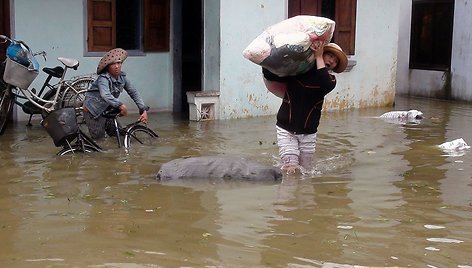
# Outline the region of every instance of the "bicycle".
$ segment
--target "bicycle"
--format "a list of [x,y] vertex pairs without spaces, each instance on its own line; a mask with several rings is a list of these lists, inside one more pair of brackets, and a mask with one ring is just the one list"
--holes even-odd
[[[43,125],[54,140],[55,145],[64,147],[56,154],[60,156],[69,154],[80,153],[101,152],[104,150],[94,140],[81,130],[80,125],[77,120],[77,116],[80,112],[74,111],[81,108],[74,108],[68,107],[56,111],[52,113],[52,117],[46,117],[43,121]],[[116,140],[119,148],[123,147],[126,149],[130,148],[135,142],[144,145],[152,145],[158,137],[158,134],[141,122],[137,121],[129,124],[123,127],[119,123],[118,119],[120,111],[116,108],[112,108],[105,111],[103,114],[106,118],[113,119]],[[57,124],[57,120],[63,121]]]
[[[68,68],[77,70],[79,65],[79,60],[60,57],[57,59],[65,67],[59,66],[52,68],[45,67],[41,70],[48,75],[39,92],[37,94],[35,88],[28,88],[38,74],[39,65],[35,59],[35,56],[42,55],[46,61],[46,52],[42,51],[40,52],[32,53],[24,42],[0,35],[0,40],[11,43],[7,51],[7,58],[2,64],[2,70],[0,78],[0,136],[5,131],[8,119],[14,104],[20,106],[25,113],[30,115],[27,125],[30,126],[33,114],[41,114],[43,118],[48,114],[56,109],[68,107],[77,107],[78,103],[71,103],[66,96],[75,96],[81,91],[86,90],[95,79],[92,75],[77,76],[72,79],[65,79]],[[14,51],[25,58],[18,57],[14,60],[9,57],[9,49],[15,49],[22,51]],[[49,83],[53,77],[60,80],[55,84]],[[20,102],[19,99],[24,99],[26,102]],[[44,92],[47,87],[48,91]]]
[[92,73],[90,74],[85,74],[73,77],[68,81],[71,81],[70,86],[64,89],[61,95],[61,103],[60,107],[63,108],[69,107],[80,108],[82,107],[85,97],[85,93],[89,90],[91,85],[97,78],[97,73]]

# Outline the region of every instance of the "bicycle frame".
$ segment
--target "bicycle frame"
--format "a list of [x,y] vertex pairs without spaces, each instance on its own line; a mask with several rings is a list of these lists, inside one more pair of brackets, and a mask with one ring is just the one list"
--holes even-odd
[[147,125],[139,121],[134,122],[126,125],[127,126],[122,127],[118,120],[121,111],[117,108],[110,108],[105,111],[102,115],[106,118],[113,120],[115,130],[115,134],[117,141],[118,147],[121,149],[122,145],[127,149],[129,146],[130,138],[133,138],[140,143],[143,144],[141,140],[132,133],[138,128],[144,129],[150,137],[156,138],[159,136],[155,132],[147,127]]
[[66,88],[68,89],[72,87],[65,78],[68,69],[72,69],[77,70],[79,65],[79,61],[75,59],[71,59],[59,57],[58,59],[65,67],[64,71],[59,81],[59,82],[52,87],[57,89],[52,100],[44,99],[29,88],[28,89],[24,89],[17,87],[12,87],[13,93],[15,96],[28,99],[34,105],[48,113],[52,111],[57,108],[57,104],[59,100],[60,93]]
[[[50,89],[56,88],[56,91],[52,99],[47,99],[43,98],[32,89],[29,87],[25,89],[16,86],[10,85],[10,89],[16,97],[25,98],[33,104],[48,113],[52,111],[57,107],[56,105],[58,102],[61,91],[65,88],[71,88],[70,84],[65,79],[68,69],[72,69],[77,70],[79,65],[79,61],[75,59],[60,57],[59,56],[58,61],[61,62],[64,67],[62,73],[60,77],[54,76],[59,78],[59,82]],[[17,40],[11,39],[3,35],[0,35],[0,39],[4,40],[3,43],[7,42],[24,43],[24,42]],[[33,54],[33,58],[38,55],[42,55],[46,61],[46,52],[42,51]],[[46,81],[45,84],[49,82],[50,81]],[[43,87],[44,90],[44,84]]]
[[[42,114],[43,116],[59,108],[63,108],[64,104],[63,98],[67,91],[69,95],[78,93],[86,87],[75,87],[76,85],[83,86],[82,84],[90,84],[93,80],[93,75],[89,74],[81,76],[76,76],[68,80],[65,79],[68,70],[71,69],[77,70],[79,65],[79,61],[75,59],[60,57],[56,59],[61,63],[63,67],[57,66],[54,68],[48,68],[46,67],[42,69],[48,76],[45,80],[39,92],[36,94],[36,89],[26,86],[22,87],[9,84],[4,81],[2,76],[0,80],[7,85],[1,90],[5,90],[9,93],[1,96],[8,96],[16,104],[22,108],[24,112],[30,115],[30,117],[27,125],[31,125],[31,119],[33,114]],[[20,43],[26,47],[28,47],[24,42],[12,39],[0,34],[0,42]],[[7,115],[1,115],[1,129],[0,134],[6,127]],[[33,57],[41,54],[46,61],[46,52],[43,51],[35,53],[31,53]],[[54,77],[60,80],[55,84],[51,84],[50,81]],[[2,105],[6,105],[0,111],[7,111],[6,102],[1,101]],[[8,69],[12,71],[10,74],[16,74],[16,69]],[[50,90],[41,95],[46,87]],[[26,100],[24,103],[17,100],[22,99]],[[12,63],[10,59],[10,64]]]
[[[116,115],[113,119],[116,132],[116,137],[118,145],[118,148],[121,148],[123,142],[123,146],[127,151],[130,147],[131,142],[131,138],[141,144],[145,143],[138,137],[136,135],[137,132],[144,132],[148,137],[153,139],[160,137],[152,129],[148,128],[146,124],[143,124],[139,121],[129,124],[124,127],[121,127],[117,120]],[[77,136],[74,141],[75,142],[70,143],[68,142],[56,155],[64,155],[69,153],[80,152],[102,152],[104,151],[94,140],[81,130],[79,125]],[[120,137],[123,136],[123,139]]]

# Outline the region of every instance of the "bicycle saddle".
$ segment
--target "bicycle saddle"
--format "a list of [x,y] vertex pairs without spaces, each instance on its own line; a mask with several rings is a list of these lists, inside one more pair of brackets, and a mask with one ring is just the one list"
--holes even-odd
[[78,70],[77,69],[79,65],[79,61],[77,59],[73,59],[60,57],[58,58],[57,59],[67,67],[69,68],[73,68],[74,70]]
[[121,112],[119,108],[109,107],[102,113],[102,117],[103,116],[107,118],[113,118],[117,117],[120,113]]
[[53,68],[44,67],[42,70],[47,74],[57,78],[61,78],[63,74],[64,70],[65,69],[60,66],[57,66]]

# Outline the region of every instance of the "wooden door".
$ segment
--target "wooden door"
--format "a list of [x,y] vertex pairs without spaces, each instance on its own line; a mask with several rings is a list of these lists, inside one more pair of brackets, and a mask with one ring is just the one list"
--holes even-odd
[[[3,35],[10,37],[10,22],[9,1],[11,0],[0,0],[0,34]],[[3,61],[5,58],[5,54],[6,48],[8,44],[1,44],[0,47],[0,61]]]

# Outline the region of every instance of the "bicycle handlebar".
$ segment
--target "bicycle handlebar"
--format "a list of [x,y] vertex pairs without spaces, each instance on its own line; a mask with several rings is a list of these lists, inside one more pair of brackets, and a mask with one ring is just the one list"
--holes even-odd
[[[102,113],[102,117],[103,116],[107,118],[115,118],[119,117],[121,111],[119,108],[109,107]],[[128,128],[132,126],[137,125],[142,123],[142,122],[138,120],[134,122],[127,125],[126,126],[125,128]],[[145,123],[142,124],[146,125]]]
[[[24,44],[26,47],[26,44],[22,41],[17,40],[13,39],[10,38],[4,35],[0,35],[0,39],[3,41],[0,43],[12,42],[16,42]],[[43,56],[44,60],[47,61],[47,58],[46,60],[47,53],[44,51],[40,51],[33,53],[33,57],[34,56],[40,55]]]
[[47,55],[48,54],[44,51],[41,51],[33,53],[33,57],[34,56],[40,55],[43,56],[44,60],[47,61],[46,57]]
[[0,35],[0,39],[4,40],[3,41],[2,43],[4,43],[8,41],[12,42],[10,41],[13,41],[8,37],[4,35]]

